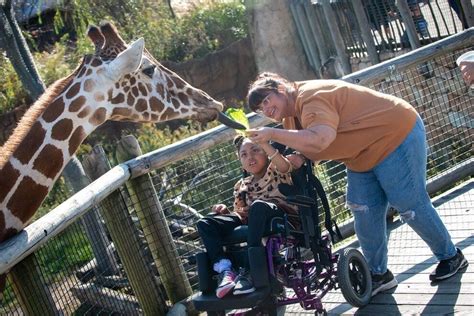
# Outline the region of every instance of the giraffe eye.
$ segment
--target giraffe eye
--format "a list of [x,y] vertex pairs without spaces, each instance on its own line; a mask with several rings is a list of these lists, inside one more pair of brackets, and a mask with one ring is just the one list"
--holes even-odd
[[156,67],[155,65],[151,65],[151,66],[144,68],[142,71],[144,74],[151,78],[153,77],[154,71]]

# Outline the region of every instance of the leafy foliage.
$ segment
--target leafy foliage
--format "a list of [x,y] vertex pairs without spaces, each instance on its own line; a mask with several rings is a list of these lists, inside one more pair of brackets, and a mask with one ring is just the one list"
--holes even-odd
[[[110,20],[116,25],[125,41],[130,41],[139,36],[144,36],[148,51],[158,60],[167,60],[178,62],[201,57],[211,52],[222,48],[239,39],[244,38],[247,34],[245,8],[241,1],[221,3],[212,2],[210,6],[196,8],[190,13],[179,18],[173,18],[167,6],[160,2],[141,0],[106,0],[102,1],[88,0],[63,0],[62,5],[55,17],[53,30],[62,36],[59,42],[50,47],[47,52],[38,52],[34,40],[27,31],[23,32],[29,43],[38,69],[43,80],[47,86],[56,80],[72,72],[80,62],[84,54],[93,52],[92,44],[86,35],[87,29],[90,24],[98,24],[103,20]],[[0,79],[0,114],[10,110],[19,105],[32,103],[8,60],[3,54],[0,54],[0,64],[3,74]]]
[[0,114],[1,114],[10,110],[21,104],[28,104],[30,99],[27,93],[22,87],[21,83],[13,68],[11,64],[3,54],[0,54],[0,69],[2,69],[2,76],[0,76]]
[[210,52],[220,49],[239,39],[244,38],[247,34],[247,24],[244,4],[238,1],[222,3],[216,2],[211,2],[212,5],[198,7],[186,15],[180,18],[173,18],[169,9],[163,2],[158,1],[136,0],[131,1],[123,0],[106,0],[102,1],[88,0],[69,0],[64,2],[64,8],[73,7],[72,14],[63,13],[56,15],[55,26],[58,31],[64,28],[73,28],[80,37],[84,37],[89,24],[98,24],[103,20],[111,20],[119,28],[122,35],[127,42],[138,36],[144,36],[147,48],[159,60],[170,60],[176,62],[202,57]]
[[179,61],[202,57],[211,52],[223,48],[236,40],[244,38],[248,34],[245,12],[245,7],[240,3],[228,4],[230,3],[219,3],[211,8],[204,8],[198,9],[193,12],[187,17],[179,21],[177,31],[174,35],[176,40],[172,41],[168,55],[174,61]]

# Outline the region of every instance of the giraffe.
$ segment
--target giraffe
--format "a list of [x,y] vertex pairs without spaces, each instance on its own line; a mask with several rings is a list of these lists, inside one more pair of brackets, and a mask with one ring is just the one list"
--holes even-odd
[[[87,33],[95,46],[95,53],[84,56],[83,61],[72,74],[52,84],[27,112],[12,135],[0,150],[0,243],[23,229],[38,209],[69,160],[86,137],[107,120],[142,122],[158,122],[182,118],[189,118],[204,122],[216,119],[228,125],[232,122],[221,113],[223,105],[201,90],[193,87],[153,58],[144,48],[144,40],[141,38],[127,45],[110,22],[105,22],[100,27],[90,26]],[[0,277],[0,302],[5,283],[5,275]]]

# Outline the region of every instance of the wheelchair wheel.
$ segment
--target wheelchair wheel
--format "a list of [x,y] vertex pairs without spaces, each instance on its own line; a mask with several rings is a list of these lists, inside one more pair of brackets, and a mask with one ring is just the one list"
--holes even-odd
[[339,258],[337,266],[338,283],[342,293],[347,302],[356,307],[361,307],[367,305],[371,298],[372,291],[371,274],[367,263],[364,257],[358,250],[351,248],[346,248]]

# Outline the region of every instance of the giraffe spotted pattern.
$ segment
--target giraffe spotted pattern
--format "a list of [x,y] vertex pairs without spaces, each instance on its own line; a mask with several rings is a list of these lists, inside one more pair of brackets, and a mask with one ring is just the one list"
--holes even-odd
[[[174,119],[183,119],[190,118],[205,122],[215,119],[224,106],[201,90],[194,88],[173,72],[163,66],[144,50],[144,40],[140,39],[129,45],[124,42],[113,25],[108,22],[98,27],[89,27],[88,35],[96,47],[94,54],[86,55],[74,73],[54,83],[26,113],[13,134],[0,150],[0,242],[13,235],[25,226],[39,207],[63,169],[85,138],[99,126],[108,120],[143,122],[157,122]],[[4,279],[0,275],[0,292]]]

